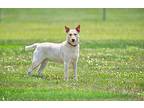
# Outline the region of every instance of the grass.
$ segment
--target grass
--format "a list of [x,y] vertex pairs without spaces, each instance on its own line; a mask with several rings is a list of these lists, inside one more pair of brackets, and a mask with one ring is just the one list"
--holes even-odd
[[[102,10],[100,9],[2,9],[3,14],[2,19],[0,25],[0,62],[0,100],[144,100],[144,36],[144,9],[107,9],[107,19],[104,23],[101,18]],[[26,72],[31,63],[32,52],[24,52],[24,46],[31,44],[35,42],[46,42],[44,41],[59,42],[65,40],[65,34],[63,28],[65,24],[71,25],[71,28],[81,23],[80,46],[80,57],[78,65],[78,81],[73,81],[73,71],[70,67],[70,81],[63,81],[63,64],[59,64],[50,62],[44,71],[45,80],[39,77],[38,76],[36,71],[34,72],[32,77],[29,77]]]

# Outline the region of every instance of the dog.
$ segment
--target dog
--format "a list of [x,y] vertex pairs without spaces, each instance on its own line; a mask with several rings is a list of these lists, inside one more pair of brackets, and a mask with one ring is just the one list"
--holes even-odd
[[66,37],[66,41],[65,41],[61,43],[48,43],[50,42],[42,43],[35,43],[29,46],[26,46],[25,49],[26,51],[35,49],[33,55],[32,64],[30,68],[28,70],[28,75],[32,75],[33,70],[39,67],[38,72],[39,76],[42,76],[42,72],[43,70],[46,66],[48,62],[49,61],[53,61],[57,62],[64,63],[64,80],[68,80],[68,69],[70,64],[72,64],[74,71],[74,79],[77,80],[77,66],[79,55],[79,41],[80,25],[79,25],[74,29],[70,29],[69,27],[65,26]]

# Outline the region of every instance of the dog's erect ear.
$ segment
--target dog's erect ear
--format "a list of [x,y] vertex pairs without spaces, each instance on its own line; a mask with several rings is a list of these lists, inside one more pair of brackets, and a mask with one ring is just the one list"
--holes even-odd
[[68,33],[70,29],[69,27],[65,26],[65,32]]
[[77,32],[80,32],[80,25],[79,25],[75,28]]

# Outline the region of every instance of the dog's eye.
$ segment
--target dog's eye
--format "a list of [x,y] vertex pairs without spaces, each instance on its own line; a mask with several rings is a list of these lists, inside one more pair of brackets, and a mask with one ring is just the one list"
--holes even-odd
[[72,34],[69,34],[69,36],[72,36]]
[[73,34],[76,36],[78,34]]

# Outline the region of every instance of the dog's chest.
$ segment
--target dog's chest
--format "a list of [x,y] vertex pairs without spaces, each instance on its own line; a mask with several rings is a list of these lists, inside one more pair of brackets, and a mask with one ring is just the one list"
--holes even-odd
[[76,59],[79,55],[79,51],[78,47],[71,48],[67,47],[65,47],[64,50],[64,57],[67,58],[72,59]]

